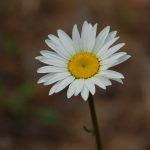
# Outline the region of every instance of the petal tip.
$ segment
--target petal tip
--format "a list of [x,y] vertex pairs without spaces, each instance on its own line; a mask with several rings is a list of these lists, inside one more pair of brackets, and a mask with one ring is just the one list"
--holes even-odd
[[37,84],[41,84],[43,82],[39,80],[38,79]]
[[123,75],[119,78],[124,79],[125,77]]
[[128,55],[128,59],[132,57],[131,55]]
[[39,68],[35,71],[38,73],[39,73]]
[[122,43],[122,47],[126,45],[126,43]]
[[35,60],[40,60],[41,58],[41,56],[37,56],[36,55]]
[[106,90],[106,86],[102,89]]
[[48,44],[50,40],[46,39],[45,42],[48,46],[50,44]]
[[88,99],[88,97],[82,97],[84,101],[87,101]]
[[67,98],[70,99],[71,97],[72,96],[67,94]]
[[54,92],[50,90],[49,94],[47,95],[52,96],[50,95],[54,94]]

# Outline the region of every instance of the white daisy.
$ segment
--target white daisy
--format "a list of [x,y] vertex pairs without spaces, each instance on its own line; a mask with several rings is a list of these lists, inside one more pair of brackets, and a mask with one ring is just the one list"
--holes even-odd
[[95,93],[95,85],[96,85],[103,89],[112,84],[110,80],[114,80],[123,84],[122,79],[125,77],[120,73],[109,69],[125,61],[131,57],[125,52],[118,52],[119,49],[123,47],[126,43],[121,43],[113,45],[120,37],[116,37],[117,32],[115,31],[110,32],[110,27],[108,26],[103,29],[98,35],[96,35],[97,27],[97,23],[93,26],[89,23],[85,21],[82,27],[81,36],[78,30],[77,25],[74,25],[72,33],[72,40],[63,30],[58,30],[58,37],[50,34],[45,42],[53,51],[44,50],[40,51],[41,55],[36,57],[36,59],[42,62],[48,66],[41,67],[36,71],[39,73],[47,73],[37,81],[46,85],[54,84],[49,91],[49,95],[54,94],[52,93],[57,93],[62,90],[69,86],[67,92],[67,97],[69,98],[74,95],[77,96],[80,92],[83,99],[87,100],[90,92],[93,96]]

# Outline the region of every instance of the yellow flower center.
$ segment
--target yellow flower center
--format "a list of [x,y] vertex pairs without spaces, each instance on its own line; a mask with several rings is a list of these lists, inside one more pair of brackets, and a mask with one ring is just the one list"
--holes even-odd
[[93,76],[99,71],[100,65],[99,59],[96,56],[96,55],[89,52],[81,52],[71,57],[70,61],[69,59],[68,68],[69,72],[76,78],[82,78],[86,79],[91,77]]

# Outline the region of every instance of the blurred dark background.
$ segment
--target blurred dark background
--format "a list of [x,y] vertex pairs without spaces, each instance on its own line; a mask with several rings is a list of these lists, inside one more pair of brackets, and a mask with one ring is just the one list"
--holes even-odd
[[85,149],[87,150],[96,149],[93,137],[84,131],[81,126],[85,125],[91,128],[91,122],[87,102],[84,102],[80,97],[74,97],[68,100],[66,98],[66,90],[57,94],[52,96],[48,96],[49,87],[45,87],[36,84],[37,79],[41,76],[36,73],[37,68],[42,65],[33,58],[39,54],[40,49],[48,49],[44,41],[49,33],[56,34],[57,29],[61,28],[71,35],[73,24],[77,23],[80,29],[84,20],[94,23],[99,23],[98,32],[107,25],[111,25],[111,30],[118,30],[118,35],[120,35],[120,41],[125,42],[126,46],[122,50],[126,51],[133,57],[115,69],[122,72],[125,76],[124,85],[119,84],[115,82],[105,91],[98,89],[94,97],[103,144],[105,150],[150,150],[150,40],[150,0],[128,0],[124,1],[116,0],[107,0],[103,1],[93,0],[82,0],[78,1],[66,0],[1,0],[0,3],[0,150],[81,150]]

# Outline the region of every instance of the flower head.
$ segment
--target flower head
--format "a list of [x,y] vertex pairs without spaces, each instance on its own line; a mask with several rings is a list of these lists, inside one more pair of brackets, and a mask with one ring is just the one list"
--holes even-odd
[[112,84],[110,80],[114,80],[123,84],[122,79],[125,77],[120,73],[109,69],[127,60],[131,56],[124,52],[118,52],[118,50],[126,44],[121,43],[114,45],[114,44],[118,39],[120,37],[116,37],[117,32],[115,31],[109,32],[110,28],[109,26],[105,27],[98,35],[96,35],[97,27],[97,23],[93,26],[89,23],[85,21],[82,27],[81,36],[78,30],[77,25],[74,25],[72,33],[72,40],[63,30],[58,30],[58,37],[53,35],[48,35],[49,39],[45,41],[46,43],[53,51],[44,50],[40,51],[41,55],[35,58],[47,65],[43,67],[41,67],[36,71],[39,73],[47,73],[37,81],[38,83],[42,83],[45,85],[55,84],[51,88],[49,94],[57,93],[65,88],[69,85],[67,92],[67,97],[69,98],[74,95],[77,96],[80,92],[83,99],[86,101],[89,95],[89,91],[93,96],[95,93],[95,85],[96,85],[103,89]]

